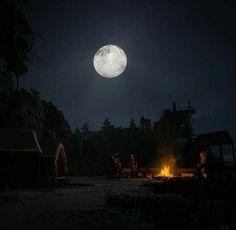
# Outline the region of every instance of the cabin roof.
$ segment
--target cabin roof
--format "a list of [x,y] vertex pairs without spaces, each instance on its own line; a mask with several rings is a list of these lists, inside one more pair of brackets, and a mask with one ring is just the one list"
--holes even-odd
[[223,130],[223,131],[214,132],[210,133],[200,134],[196,136],[196,141],[198,144],[205,145],[229,145],[233,144],[233,141],[228,131]]
[[42,154],[42,151],[37,138],[36,134],[33,130],[27,129],[0,129],[0,152],[37,152]]

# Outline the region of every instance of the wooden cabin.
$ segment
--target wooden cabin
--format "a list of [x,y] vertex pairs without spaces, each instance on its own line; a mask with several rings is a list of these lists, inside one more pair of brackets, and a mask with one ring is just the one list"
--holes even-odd
[[63,143],[55,140],[52,140],[48,141],[40,142],[40,143],[42,147],[43,153],[41,160],[41,176],[45,178],[52,177],[60,177],[67,176],[68,174],[68,160],[66,152]]
[[28,130],[16,129],[18,130],[10,129],[0,129],[0,186],[19,187],[30,187],[35,186],[39,184],[40,176],[40,158],[42,154],[42,151],[39,144],[37,139],[36,134],[33,130]]

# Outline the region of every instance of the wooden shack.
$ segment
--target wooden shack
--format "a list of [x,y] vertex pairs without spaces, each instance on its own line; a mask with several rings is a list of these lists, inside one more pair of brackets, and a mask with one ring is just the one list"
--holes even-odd
[[235,153],[234,144],[233,140],[228,132],[229,131],[222,130],[224,131],[221,131],[209,133],[200,134],[196,136],[196,142],[199,146],[203,146],[207,148],[210,153],[212,152],[212,147],[216,146],[219,150],[219,158],[223,163],[224,161],[224,157],[223,146],[227,145],[230,146],[231,146],[232,151],[232,160],[235,166],[236,164]]
[[41,160],[41,167],[40,165],[41,171],[41,176],[45,178],[46,177],[60,177],[67,176],[68,174],[68,160],[66,152],[63,143],[55,140],[46,140],[48,141],[44,141],[40,142],[41,146],[42,146],[43,154]]
[[0,186],[21,187],[30,187],[35,186],[39,184],[40,176],[40,159],[42,152],[37,139],[36,134],[33,130],[24,130],[20,129],[16,130],[10,129],[0,129]]

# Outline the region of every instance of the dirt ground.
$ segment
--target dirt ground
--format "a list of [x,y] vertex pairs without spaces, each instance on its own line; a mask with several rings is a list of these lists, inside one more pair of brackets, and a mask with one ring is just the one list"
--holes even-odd
[[123,192],[133,193],[140,192],[147,192],[148,188],[142,187],[142,180],[136,179],[130,179],[110,180],[102,178],[73,177],[71,186],[63,186],[58,188],[31,190],[16,190],[0,191],[0,229],[3,230],[38,230],[55,229],[59,230],[70,229],[141,229],[152,229],[152,226],[143,225],[139,220],[139,217],[134,213],[133,215],[122,213],[114,208],[105,205],[105,197],[111,191],[116,193]]

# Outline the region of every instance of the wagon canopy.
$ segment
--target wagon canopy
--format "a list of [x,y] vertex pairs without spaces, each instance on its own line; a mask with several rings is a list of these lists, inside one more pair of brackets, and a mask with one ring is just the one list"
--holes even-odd
[[217,132],[208,133],[197,135],[196,138],[196,142],[201,145],[209,145],[207,146],[216,145],[232,145],[233,143],[233,141],[228,131],[219,131]]

